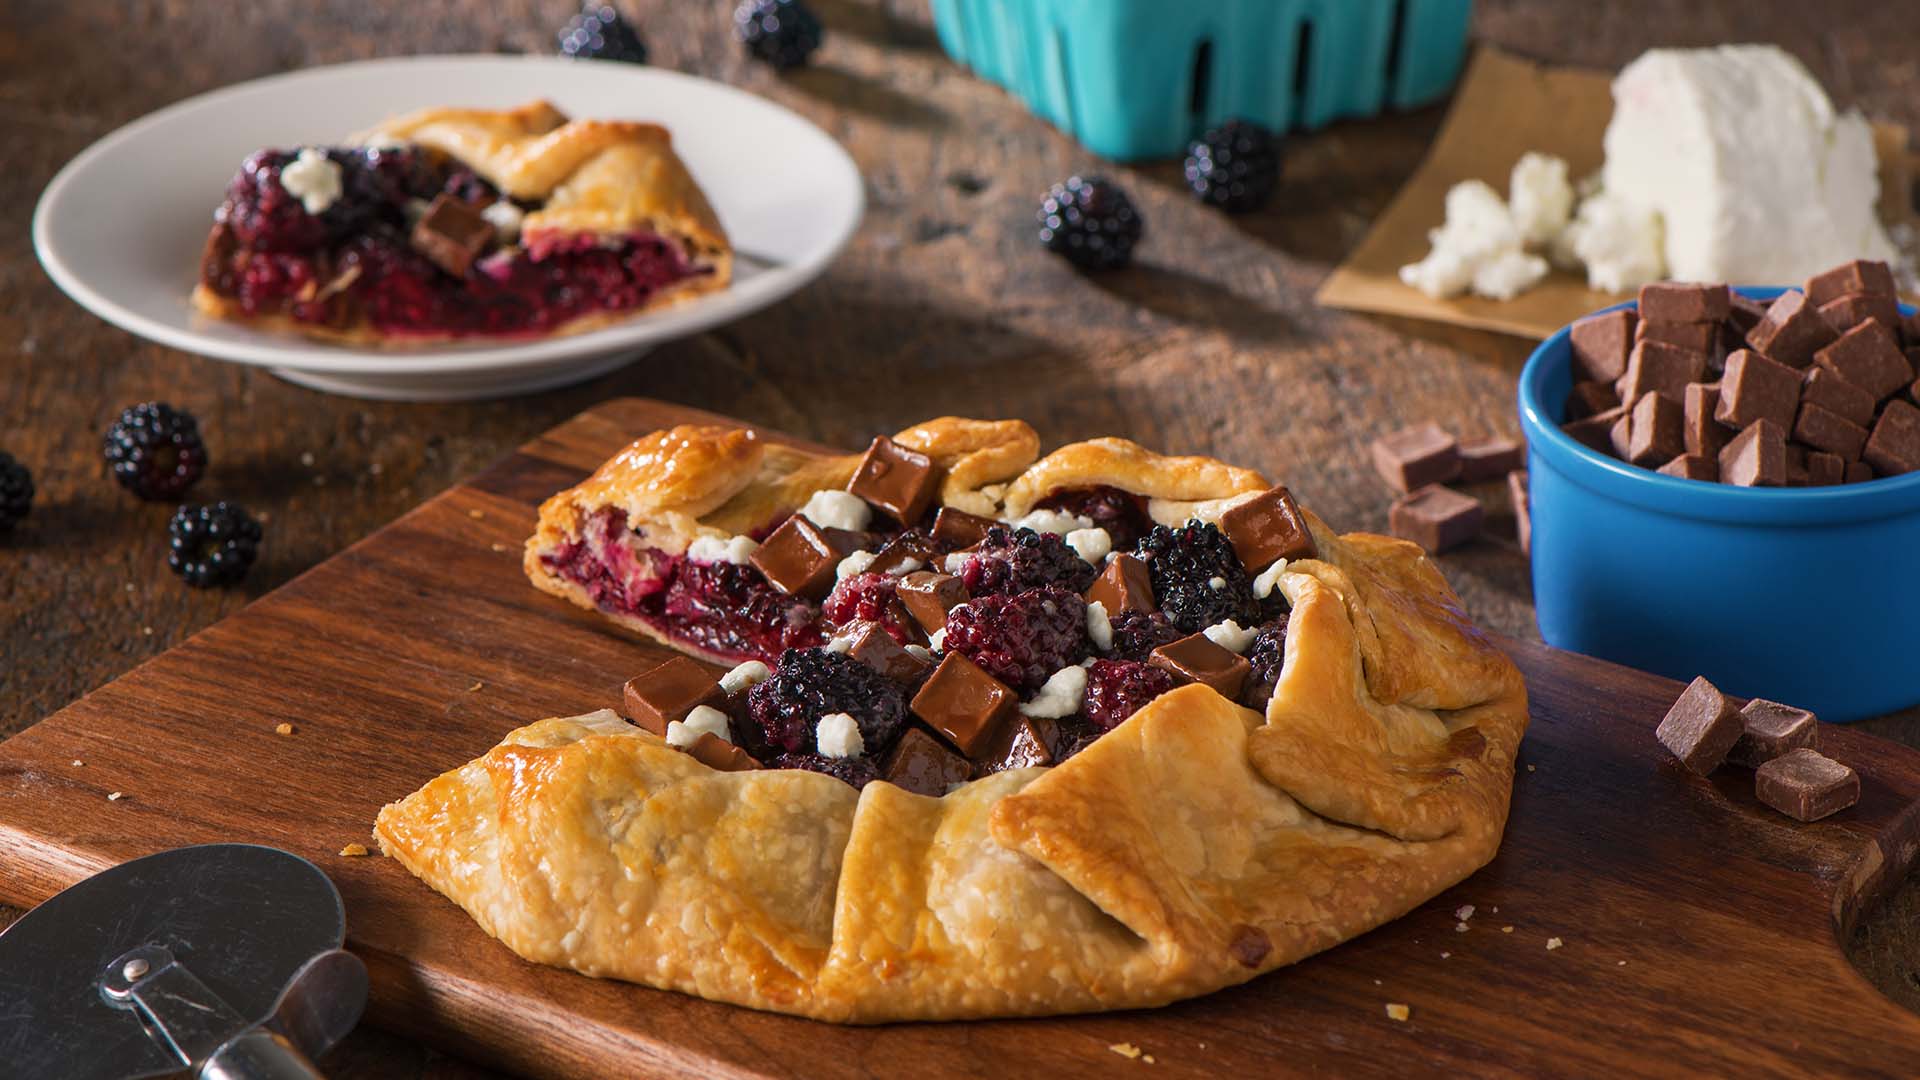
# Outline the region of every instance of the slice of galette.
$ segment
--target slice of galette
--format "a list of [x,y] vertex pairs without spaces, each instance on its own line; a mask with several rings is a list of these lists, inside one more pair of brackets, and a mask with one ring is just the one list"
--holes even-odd
[[726,286],[731,278],[731,246],[712,209],[658,125],[622,121],[570,120],[547,102],[536,102],[513,110],[429,109],[391,119],[345,146],[259,151],[247,159],[229,187],[205,246],[192,302],[207,315],[344,343],[400,347],[469,338],[524,338],[580,332]]
[[544,506],[524,558],[532,582],[688,654],[649,666],[628,683],[618,710],[533,724],[379,815],[381,846],[527,958],[754,1006],[846,1021],[1032,1014],[1152,1005],[1226,986],[1313,953],[1396,916],[1483,865],[1499,845],[1527,697],[1516,669],[1469,621],[1429,560],[1409,543],[1334,532],[1257,474],[1204,457],[1165,457],[1118,438],[1071,444],[1043,458],[1027,424],[941,418],[874,441],[863,454],[815,454],[735,428],[690,426],[649,434]]

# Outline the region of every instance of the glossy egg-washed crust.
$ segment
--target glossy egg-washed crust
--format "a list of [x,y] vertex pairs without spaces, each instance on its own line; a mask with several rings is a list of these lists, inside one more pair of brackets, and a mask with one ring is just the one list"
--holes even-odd
[[[538,336],[561,336],[596,329],[727,287],[731,280],[733,251],[715,212],[672,147],[669,132],[654,123],[570,119],[549,103],[539,101],[508,110],[432,108],[392,118],[353,139],[366,145],[396,140],[437,149],[477,172],[507,196],[544,204],[522,220],[523,242],[545,233],[621,236],[644,230],[681,245],[690,266],[712,271],[672,283],[632,310],[588,312]],[[191,296],[196,309],[214,317],[343,344],[406,347],[454,339],[451,335],[389,335],[364,322],[341,326],[314,325],[283,315],[248,316],[234,300],[199,284]]]
[[[1244,981],[1379,926],[1468,875],[1494,855],[1505,824],[1515,754],[1527,722],[1526,691],[1516,668],[1471,623],[1431,562],[1411,544],[1367,534],[1336,535],[1308,514],[1321,558],[1291,562],[1279,585],[1292,604],[1284,671],[1264,717],[1195,684],[1165,694],[1061,766],[1004,771],[932,799],[880,782],[860,790],[804,770],[718,773],[608,712],[538,722],[381,812],[375,829],[381,847],[525,958],[743,1005],[848,1023],[1044,1014],[1158,1005]],[[580,485],[546,502],[525,563],[536,586],[585,604],[584,595],[547,575],[537,560],[599,506],[621,505],[649,543],[676,550],[697,534],[755,527],[850,475],[856,456],[810,456],[726,427],[684,427],[643,437]],[[1068,446],[1035,463],[1039,442],[1027,424],[942,418],[897,436],[948,467],[944,503],[1014,514],[1054,490],[1106,483],[1146,496],[1157,520],[1205,519],[1267,483],[1257,474],[1203,458],[1168,458],[1111,438]]]

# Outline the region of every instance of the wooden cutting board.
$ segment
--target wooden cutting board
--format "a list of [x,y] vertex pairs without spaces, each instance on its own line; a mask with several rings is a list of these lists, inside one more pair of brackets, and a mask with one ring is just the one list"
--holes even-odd
[[[577,480],[635,435],[676,422],[716,418],[659,402],[620,399],[581,415],[266,597],[0,746],[0,900],[29,905],[109,864],[177,845],[222,841],[271,843],[314,860],[336,880],[346,900],[351,943],[373,973],[369,1020],[499,1068],[562,1076],[1082,1076],[1144,1068],[1151,1076],[1400,1075],[1911,1074],[1920,1019],[1887,1001],[1847,964],[1836,936],[1905,869],[1919,840],[1920,753],[1840,727],[1824,731],[1828,750],[1863,773],[1861,805],[1819,824],[1797,825],[1754,802],[1750,774],[1732,769],[1705,781],[1673,768],[1650,735],[1676,684],[1530,643],[1507,643],[1529,680],[1533,718],[1515,780],[1511,821],[1500,856],[1476,876],[1376,932],[1242,987],[1156,1011],[1044,1020],[841,1028],[736,1008],[524,963],[389,859],[340,857],[344,844],[366,843],[377,808],[488,748],[522,722],[614,704],[619,684],[662,651],[529,587],[518,566],[537,502]],[[1405,1023],[1386,1017],[1389,1001],[1411,1007]]]

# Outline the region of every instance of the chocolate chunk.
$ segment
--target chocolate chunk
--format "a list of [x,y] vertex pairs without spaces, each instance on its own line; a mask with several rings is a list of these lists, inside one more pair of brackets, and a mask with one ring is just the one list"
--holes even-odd
[[1525,462],[1525,446],[1519,440],[1490,436],[1459,443],[1459,452],[1462,468],[1459,480],[1463,483],[1472,483],[1494,479],[1523,466]]
[[1744,731],[1741,716],[1735,706],[1706,677],[1696,677],[1671,707],[1656,729],[1656,738],[1690,771],[1703,777],[1720,765]]
[[1197,633],[1156,648],[1149,654],[1148,663],[1167,671],[1183,682],[1196,682],[1208,686],[1230,700],[1236,699],[1251,670],[1250,662],[1206,637],[1204,633]]
[[1121,553],[1114,555],[1085,595],[1086,601],[1101,603],[1110,617],[1128,610],[1153,613],[1157,606],[1152,587],[1150,571],[1145,561],[1129,554]]
[[1611,383],[1624,374],[1638,319],[1634,311],[1622,309],[1586,317],[1573,323],[1569,331],[1569,339],[1576,379]]
[[1743,732],[1726,758],[1731,764],[1754,768],[1797,748],[1817,749],[1818,723],[1816,716],[1811,712],[1756,697],[1741,710]]
[[1870,319],[1875,319],[1897,332],[1901,322],[1896,300],[1891,296],[1851,293],[1821,304],[1817,309],[1820,316],[1836,334],[1842,334]]
[[1568,397],[1565,406],[1565,416],[1568,421],[1580,420],[1619,405],[1619,399],[1612,380],[1602,381],[1588,381],[1576,383]]
[[1375,439],[1371,447],[1372,458],[1376,469],[1385,481],[1398,491],[1405,492],[1430,484],[1450,481],[1459,475],[1460,466],[1455,439],[1431,421]]
[[1899,346],[1894,334],[1886,325],[1876,320],[1870,320],[1855,327],[1815,354],[1815,362],[1875,397],[1876,401],[1887,398],[1915,381],[1915,373]]
[[477,258],[494,240],[496,228],[477,211],[451,194],[443,193],[436,197],[413,228],[410,238],[412,247],[445,272],[457,278],[464,278]]
[[894,575],[911,572],[933,565],[933,560],[942,553],[939,545],[931,536],[919,529],[909,529],[890,540],[876,553],[873,562],[868,565],[867,572]]
[[670,722],[684,720],[695,707],[705,705],[720,708],[726,700],[715,674],[704,665],[687,657],[677,656],[627,681],[623,690],[624,714],[629,721],[663,738]]
[[1784,430],[1792,428],[1799,403],[1801,379],[1799,371],[1750,350],[1742,349],[1729,356],[1720,384],[1715,419],[1720,423],[1740,430],[1760,419],[1770,420]]
[[1660,394],[1646,394],[1636,404],[1632,412],[1626,460],[1642,467],[1652,468],[1684,452],[1684,411],[1681,404]]
[[1809,447],[1829,452],[1847,460],[1859,458],[1869,435],[1868,430],[1817,404],[1806,404],[1800,409],[1797,421],[1793,429],[1793,437]]
[[1872,424],[1875,415],[1876,401],[1873,395],[1847,381],[1829,369],[1815,365],[1807,369],[1802,382],[1801,397],[1802,404],[1818,404],[1853,423],[1864,427]]
[[1744,341],[1745,334],[1753,329],[1766,315],[1767,305],[1739,293],[1731,293],[1729,298],[1730,302],[1729,315],[1727,322],[1737,333],[1740,340]]
[[1430,553],[1443,552],[1475,538],[1481,531],[1484,513],[1481,503],[1476,499],[1437,485],[1432,485],[1405,496],[1393,503],[1389,511],[1390,530],[1394,536],[1413,541]]
[[1893,297],[1896,291],[1890,268],[1884,261],[1854,260],[1809,277],[1805,284],[1805,292],[1808,299],[1817,306],[1849,294],[1864,294]]
[[1845,463],[1845,469],[1842,482],[1850,484],[1868,481],[1875,478],[1875,469],[1865,461],[1852,461]]
[[910,703],[911,711],[970,758],[991,743],[1010,716],[1015,714],[1018,699],[1016,693],[958,652],[947,654]]
[[1808,449],[1800,444],[1789,441],[1785,448],[1785,485],[1791,487],[1802,487],[1809,486],[1808,459]]
[[1257,573],[1282,557],[1290,560],[1317,558],[1317,548],[1301,511],[1286,487],[1278,486],[1231,507],[1219,516],[1218,526],[1228,539],[1242,563],[1250,572]]
[[973,546],[985,539],[988,529],[999,523],[992,519],[958,510],[950,507],[943,507],[937,512],[932,529],[932,535],[935,541],[948,550],[957,550]]
[[858,536],[837,530],[824,530],[797,512],[792,515],[753,552],[749,560],[776,588],[786,593],[817,600],[825,597],[835,584],[838,562],[857,548]]
[[703,732],[685,752],[714,770],[731,772],[761,769],[761,764],[743,749],[711,732]]
[[1711,355],[1718,351],[1722,340],[1721,329],[1724,324],[1717,322],[1675,323],[1669,322],[1654,322],[1642,319],[1636,331],[1636,341],[1651,340],[1667,343]]
[[1528,487],[1528,474],[1526,470],[1517,470],[1508,474],[1507,479],[1510,501],[1516,522],[1517,538],[1522,552],[1530,554],[1531,529],[1530,498]]
[[1759,801],[1799,821],[1808,822],[1818,820],[1858,803],[1861,789],[1859,778],[1853,770],[1813,750],[1804,748],[1792,750],[1759,766],[1755,774],[1755,793]]
[[1840,484],[1844,481],[1847,462],[1841,456],[1823,451],[1812,451],[1807,456],[1807,486],[1832,486]]
[[1862,456],[1878,476],[1892,476],[1920,469],[1920,410],[1904,401],[1895,400],[1888,403],[1875,424],[1863,449]]
[[930,457],[899,445],[885,435],[874,437],[847,485],[847,490],[905,525],[912,525],[920,520],[932,502],[939,482],[938,471]]
[[1797,290],[1789,290],[1776,298],[1767,310],[1766,316],[1747,336],[1748,345],[1775,361],[1795,367],[1804,367],[1812,361],[1816,352],[1834,341],[1837,335],[1808,303],[1806,296]]
[[1610,432],[1615,423],[1627,413],[1625,406],[1615,406],[1589,417],[1563,425],[1562,430],[1570,437],[1594,450],[1604,453],[1611,453]]
[[1683,404],[1683,441],[1686,453],[1715,459],[1735,432],[1714,419],[1719,399],[1720,387],[1718,383],[1693,383],[1686,388]]
[[973,766],[965,757],[949,748],[931,733],[917,726],[909,726],[896,742],[886,761],[883,776],[885,780],[912,793],[938,798],[945,795],[952,788],[969,780]]
[[1762,419],[1748,426],[1725,446],[1718,457],[1721,482],[1744,486],[1783,486],[1787,480],[1785,431],[1778,425],[1769,420]]
[[1680,454],[1655,470],[1662,474],[1688,479],[1717,482],[1719,478],[1718,462],[1715,458],[1694,454]]
[[1637,402],[1646,393],[1659,393],[1670,398],[1677,404],[1683,402],[1685,385],[1703,380],[1707,372],[1707,357],[1704,353],[1656,341],[1643,341],[1636,344],[1630,354],[1626,371],[1616,385],[1621,402]]
[[911,686],[932,668],[932,663],[912,654],[879,624],[868,622],[856,629],[849,641],[848,655],[896,681]]
[[930,634],[945,628],[949,611],[970,598],[962,579],[954,575],[927,571],[919,571],[903,576],[896,585],[896,594],[910,615]]
[[1057,723],[1053,719],[1030,717],[1016,713],[978,758],[973,769],[976,777],[1016,768],[1052,765],[1055,760],[1053,749],[1058,731]]
[[[1632,451],[1631,432],[1632,414],[1630,409],[1626,414],[1619,418],[1609,430],[1609,443],[1608,448],[1615,457],[1625,460],[1630,457]],[[1644,397],[1658,397],[1658,394],[1649,394]]]
[[1717,322],[1727,318],[1730,310],[1730,297],[1728,286],[1675,282],[1657,282],[1641,286],[1638,297],[1638,310],[1641,321],[1674,323]]

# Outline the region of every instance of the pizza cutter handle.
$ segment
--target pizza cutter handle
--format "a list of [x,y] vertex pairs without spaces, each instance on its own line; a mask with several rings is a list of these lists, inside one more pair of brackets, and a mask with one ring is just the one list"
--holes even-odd
[[286,1038],[268,1030],[257,1028],[242,1033],[218,1048],[201,1066],[196,1075],[203,1080],[324,1080],[322,1075],[305,1055]]

